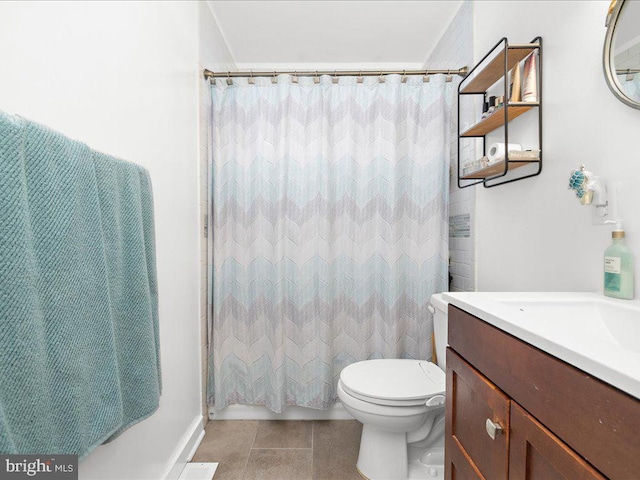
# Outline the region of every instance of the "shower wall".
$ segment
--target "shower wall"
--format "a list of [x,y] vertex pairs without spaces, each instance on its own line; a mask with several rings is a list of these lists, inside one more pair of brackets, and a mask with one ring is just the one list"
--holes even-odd
[[[453,112],[451,128],[450,201],[449,209],[450,229],[449,236],[450,270],[452,278],[451,291],[472,291],[476,290],[475,275],[476,262],[475,247],[475,187],[461,189],[457,188],[457,164],[459,155],[463,163],[476,157],[477,152],[472,142],[465,142],[462,146],[461,152],[457,152],[457,96],[454,96]],[[443,69],[454,69],[464,66],[471,68],[474,64],[473,35],[473,3],[467,0],[462,5],[445,32],[425,63],[426,68]],[[472,123],[476,112],[464,109],[461,113],[461,124]],[[454,77],[457,86],[462,77]],[[481,155],[480,148],[477,154]]]

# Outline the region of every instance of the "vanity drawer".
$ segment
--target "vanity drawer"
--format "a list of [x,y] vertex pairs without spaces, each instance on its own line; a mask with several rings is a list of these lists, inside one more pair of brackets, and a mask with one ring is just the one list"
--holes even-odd
[[640,401],[572,366],[522,341],[449,304],[448,329],[448,340],[450,347],[552,432],[606,476],[613,479],[629,479],[638,478],[640,467]]

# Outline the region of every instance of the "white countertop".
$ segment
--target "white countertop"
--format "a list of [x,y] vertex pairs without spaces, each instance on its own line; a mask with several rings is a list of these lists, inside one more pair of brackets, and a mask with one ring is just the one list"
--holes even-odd
[[444,300],[498,328],[606,382],[635,397],[640,399],[640,301],[612,299],[597,293],[523,292],[464,292],[442,294]]

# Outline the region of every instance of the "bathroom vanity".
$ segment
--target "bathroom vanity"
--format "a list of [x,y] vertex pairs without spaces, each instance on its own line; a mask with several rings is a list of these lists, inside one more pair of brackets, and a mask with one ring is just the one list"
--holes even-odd
[[[627,361],[638,361],[637,350],[615,342],[627,342],[618,334],[605,317],[615,311],[616,304],[589,295],[567,300],[558,295],[541,300],[537,294],[524,298],[519,294],[464,294],[442,295],[449,303],[448,327],[445,473],[447,479],[614,479],[632,479],[640,476],[640,404],[637,393],[640,377],[640,362],[628,368]],[[549,305],[566,317],[566,323],[581,322],[587,334],[568,335],[560,318],[550,318]],[[591,344],[589,334],[600,339],[600,352],[589,353],[596,343]],[[640,311],[633,302],[629,319],[640,321]],[[632,342],[638,329],[626,332]],[[608,337],[605,330],[615,332]]]

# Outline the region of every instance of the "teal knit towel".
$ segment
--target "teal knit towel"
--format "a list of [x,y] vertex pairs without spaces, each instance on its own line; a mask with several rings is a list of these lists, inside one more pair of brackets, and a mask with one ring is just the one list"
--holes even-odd
[[153,413],[159,405],[160,384],[157,301],[152,194],[148,172],[141,167],[92,151],[89,147],[35,123],[0,113],[0,453],[78,454],[81,458],[100,444]]

